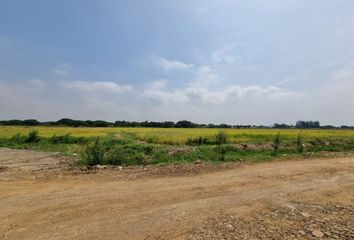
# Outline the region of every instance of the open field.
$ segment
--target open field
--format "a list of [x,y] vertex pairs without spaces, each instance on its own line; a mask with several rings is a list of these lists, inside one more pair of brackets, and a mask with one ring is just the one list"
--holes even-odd
[[276,161],[258,164],[241,164],[225,165],[225,170],[211,169],[209,165],[193,164],[184,166],[159,167],[107,168],[88,172],[72,165],[70,159],[61,157],[56,154],[0,148],[0,238],[5,240],[32,239],[62,240],[69,239],[190,239],[354,239],[354,157]]
[[33,127],[11,126],[0,126],[0,137],[11,137],[16,134],[26,135],[33,129],[38,131],[40,136],[45,137],[51,137],[54,135],[59,135],[70,134],[77,137],[103,137],[110,133],[117,134],[127,133],[134,134],[138,140],[154,143],[167,144],[184,144],[188,142],[188,139],[195,139],[200,137],[212,140],[214,139],[216,134],[221,130],[227,134],[229,143],[258,143],[271,142],[279,131],[280,132],[283,140],[287,142],[296,141],[297,137],[301,133],[305,141],[309,141],[317,139],[328,140],[332,139],[333,140],[347,139],[354,140],[354,130],[326,130],[308,129],[304,130],[294,129],[220,129],[194,128],[184,129],[174,128],[91,128],[83,127],[79,128],[67,127]]
[[75,158],[79,164],[88,166],[99,165],[139,165],[162,164],[197,162],[201,161],[210,162],[229,162],[242,161],[257,162],[286,157],[302,157],[316,154],[320,155],[327,152],[350,152],[354,150],[354,130],[316,130],[312,129],[304,130],[292,129],[288,130],[268,129],[217,129],[195,128],[188,129],[172,128],[99,128],[41,127],[1,127],[0,129],[0,147],[22,148],[53,152],[60,152]]
[[354,239],[354,157],[354,131],[338,130],[219,129],[101,128],[36,127],[0,127],[0,207],[0,234],[0,239],[160,239],[322,239]]

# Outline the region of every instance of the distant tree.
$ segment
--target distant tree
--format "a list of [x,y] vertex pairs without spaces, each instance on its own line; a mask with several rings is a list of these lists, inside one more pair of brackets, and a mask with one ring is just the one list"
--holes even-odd
[[342,129],[354,129],[354,126],[347,126],[343,125],[339,127]]
[[163,127],[166,128],[170,128],[174,127],[175,123],[174,125],[174,122],[170,121],[166,121],[163,123]]
[[218,125],[218,128],[230,128],[233,126],[226,124],[222,124]]
[[80,123],[79,121],[67,118],[64,118],[57,121],[57,123],[61,125],[68,126],[77,127],[81,124]]
[[13,119],[13,120],[2,121],[1,124],[2,125],[7,125],[11,126],[22,125],[22,121],[21,120],[17,120]]
[[186,120],[181,120],[183,121],[178,121],[175,125],[176,128],[193,128],[197,126],[197,125],[191,122]]
[[280,129],[288,129],[292,127],[292,126],[285,124],[281,124],[275,123],[273,127],[273,128]]
[[320,128],[320,122],[318,121],[297,121],[296,123],[296,127],[299,128],[303,129],[306,128]]
[[22,123],[23,125],[28,126],[37,126],[41,124],[40,122],[39,122],[35,119],[26,119],[28,120],[24,120]]
[[326,126],[321,126],[322,129],[334,129],[337,127],[330,125],[324,125]]
[[114,124],[105,121],[99,120],[95,121],[93,121],[93,127],[108,127],[113,125]]

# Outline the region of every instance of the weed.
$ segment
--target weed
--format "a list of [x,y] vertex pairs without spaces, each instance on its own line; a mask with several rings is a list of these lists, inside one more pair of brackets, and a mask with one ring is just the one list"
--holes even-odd
[[97,137],[94,143],[90,145],[88,145],[83,156],[82,162],[86,165],[91,166],[101,164],[103,163],[103,159],[105,152],[105,150],[101,143],[100,139],[101,138]]
[[273,142],[273,155],[276,156],[277,156],[280,146],[281,143],[280,132],[278,132]]
[[215,136],[216,138],[216,143],[218,147],[217,148],[219,155],[219,161],[225,161],[226,148],[224,148],[223,149],[222,144],[225,144],[227,141],[227,136],[225,132],[219,131],[217,135]]
[[303,140],[301,132],[298,136],[296,143],[297,147],[297,151],[300,153],[303,153],[304,151],[304,145]]
[[40,138],[37,130],[31,130],[28,135],[27,140],[26,138],[26,143],[38,143],[40,140]]
[[85,138],[81,137],[74,137],[69,133],[67,134],[58,136],[54,134],[49,140],[50,143],[53,144],[74,144],[85,143],[87,142]]

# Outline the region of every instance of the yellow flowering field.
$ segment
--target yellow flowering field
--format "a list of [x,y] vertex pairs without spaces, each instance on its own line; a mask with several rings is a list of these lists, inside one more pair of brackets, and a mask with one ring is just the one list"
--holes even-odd
[[0,126],[0,137],[10,138],[16,134],[26,135],[32,130],[37,130],[42,137],[50,137],[54,135],[60,135],[71,134],[72,136],[85,137],[100,137],[105,136],[108,134],[113,134],[117,136],[121,134],[127,133],[135,135],[138,140],[156,143],[181,144],[185,143],[190,139],[204,138],[209,139],[213,139],[218,132],[222,131],[226,133],[228,137],[228,142],[233,143],[241,143],[250,142],[259,143],[272,141],[279,131],[284,141],[296,141],[299,134],[302,134],[304,140],[310,140],[318,138],[323,140],[328,139],[354,139],[354,130],[342,130],[336,129],[332,130],[316,129],[298,130],[300,129],[219,129],[197,128],[190,128],[186,129],[178,128],[96,128],[80,127],[76,128],[70,127],[56,127],[42,126],[36,127],[14,126]]

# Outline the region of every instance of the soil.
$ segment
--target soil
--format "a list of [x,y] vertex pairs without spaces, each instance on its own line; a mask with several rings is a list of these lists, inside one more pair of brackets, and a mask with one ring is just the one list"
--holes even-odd
[[354,157],[344,157],[316,159],[285,160],[256,164],[237,163],[227,164],[195,164],[155,167],[150,166],[125,168],[100,166],[90,169],[80,168],[72,164],[72,160],[57,154],[0,148],[0,239],[238,239],[354,239]]

